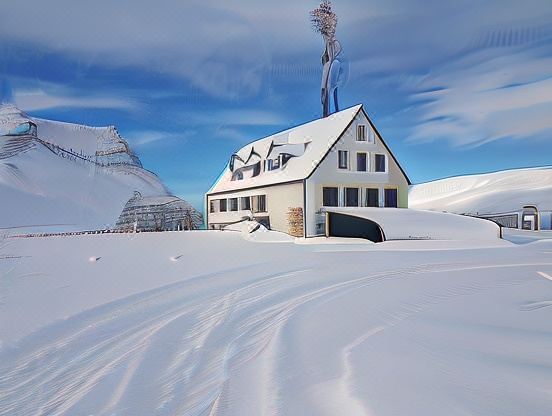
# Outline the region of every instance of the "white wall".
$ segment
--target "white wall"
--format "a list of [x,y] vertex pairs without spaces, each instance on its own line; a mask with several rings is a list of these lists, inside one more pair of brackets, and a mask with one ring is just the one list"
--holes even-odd
[[287,215],[289,208],[303,207],[303,181],[294,183],[277,185],[266,187],[207,196],[207,211],[209,227],[213,224],[221,224],[239,221],[242,217],[250,215],[252,211],[246,211],[242,210],[230,212],[209,213],[210,201],[225,198],[242,197],[260,195],[266,195],[266,204],[267,210],[266,214],[262,213],[254,214],[261,217],[265,216],[269,217],[271,229],[287,233],[289,231]]
[[[342,190],[343,186],[357,187],[363,190],[361,198],[364,197],[364,188],[378,188],[380,207],[384,202],[383,193],[385,188],[398,188],[398,207],[408,207],[408,185],[406,179],[378,136],[374,133],[374,140],[369,142],[371,126],[364,114],[360,112],[339,141],[332,149],[313,174],[307,181],[306,187],[307,191],[307,236],[317,235],[324,232],[316,227],[317,217],[315,212],[322,207],[322,187],[329,186],[340,188],[340,205],[342,205]],[[356,172],[357,152],[369,152],[368,172]],[[347,150],[349,154],[349,163],[347,171],[338,168],[338,150]],[[375,154],[386,154],[386,173],[375,172]],[[367,136],[368,142],[356,141],[357,133],[357,127],[360,123],[366,125]],[[318,216],[318,222],[323,221],[325,216]]]

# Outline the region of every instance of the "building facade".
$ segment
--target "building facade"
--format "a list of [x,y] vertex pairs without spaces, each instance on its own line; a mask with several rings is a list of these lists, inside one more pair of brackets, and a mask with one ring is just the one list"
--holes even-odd
[[303,237],[317,236],[325,233],[325,207],[362,207],[407,208],[409,179],[360,104],[329,116],[250,143],[232,155],[225,170],[206,195],[206,206],[207,228],[219,229],[229,224],[252,217],[271,229]]

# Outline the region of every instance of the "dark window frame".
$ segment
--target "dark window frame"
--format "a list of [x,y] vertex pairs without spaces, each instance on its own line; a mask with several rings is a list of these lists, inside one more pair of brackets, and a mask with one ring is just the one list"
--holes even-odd
[[[322,205],[326,207],[335,207],[339,206],[339,188],[337,187],[323,187],[322,189],[323,197],[323,201]],[[325,192],[330,191],[335,192],[335,194],[334,195],[330,195]]]
[[356,141],[365,142],[367,141],[367,136],[366,131],[367,129],[365,124],[358,124],[357,127],[357,132]]
[[[367,172],[368,170],[368,153],[366,152],[358,152],[356,153],[357,157],[357,171],[360,172]],[[364,156],[364,169],[359,169],[359,158],[360,156]]]
[[[251,210],[251,199],[248,195],[247,197],[240,197],[240,202],[239,200],[240,206],[240,210]],[[247,201],[247,202],[245,205],[244,202]]]
[[[384,191],[384,206],[388,208],[397,208],[398,206],[398,189],[396,188],[386,188]],[[388,195],[394,192],[394,198],[389,198]],[[390,203],[393,202],[393,204]]]
[[262,194],[263,195],[258,195],[258,212],[267,212],[266,195]]
[[[359,205],[359,189],[361,188],[353,187],[345,187],[344,190],[344,206],[347,207],[358,207]],[[352,193],[350,194],[349,191],[352,190],[356,190],[356,205],[350,203],[349,200],[349,195],[350,195],[354,195]]]
[[[337,154],[338,156],[338,169],[347,170],[349,169],[349,154],[348,150],[338,150]],[[344,160],[344,164],[342,166],[342,160],[341,155],[344,154],[345,156]]]
[[[365,191],[365,206],[368,207],[379,207],[379,189],[377,188],[366,188]],[[373,197],[375,194],[375,201],[374,203],[374,199],[370,198],[371,194]]]
[[[375,172],[379,172],[383,173],[387,172],[387,159],[385,154],[375,154],[374,159],[375,164],[374,169]],[[381,170],[381,166],[378,162],[379,160],[383,160],[383,170]]]

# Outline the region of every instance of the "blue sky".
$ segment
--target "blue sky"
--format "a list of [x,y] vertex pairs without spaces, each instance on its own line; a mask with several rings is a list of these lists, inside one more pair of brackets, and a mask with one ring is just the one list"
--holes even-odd
[[[231,2],[213,1],[110,1],[78,2],[66,0],[30,1],[4,2],[0,19],[0,72],[3,95],[33,116],[93,125],[115,125],[139,155],[145,167],[157,173],[173,192],[200,207],[203,195],[226,164],[231,153],[252,140],[321,116],[319,93],[323,41],[311,28],[308,12],[318,5],[317,1],[282,0],[278,2],[251,0]],[[339,19],[337,34],[350,65],[349,81],[339,94],[342,108],[362,103],[414,183],[461,174],[552,164],[552,4],[551,0],[425,1],[400,0],[340,1],[333,2]]]

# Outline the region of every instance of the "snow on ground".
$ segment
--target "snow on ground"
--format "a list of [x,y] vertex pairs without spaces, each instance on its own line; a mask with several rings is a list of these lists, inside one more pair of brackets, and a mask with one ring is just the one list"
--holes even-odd
[[206,231],[5,239],[0,249],[0,415],[267,415],[551,415],[552,397],[552,239],[518,245],[508,242],[473,245],[469,242],[397,241],[374,244],[331,244],[259,243],[245,240],[240,232]]
[[461,176],[444,179],[412,186],[409,193],[409,208],[427,209],[460,213],[501,213],[521,210],[524,205],[535,205],[541,210],[552,210],[552,167],[544,168],[517,169],[485,174]]

